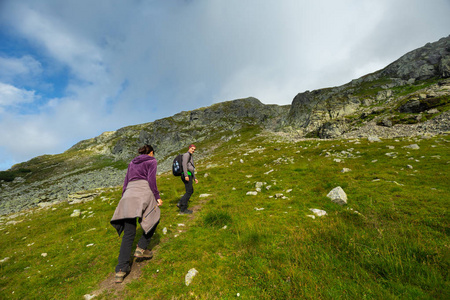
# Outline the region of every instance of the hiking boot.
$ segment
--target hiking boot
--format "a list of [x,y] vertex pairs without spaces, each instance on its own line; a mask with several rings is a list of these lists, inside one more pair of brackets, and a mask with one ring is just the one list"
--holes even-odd
[[115,273],[115,283],[122,283],[124,279],[129,272],[130,271],[126,272],[125,272],[121,270],[119,272]]
[[153,257],[153,252],[147,249],[142,249],[138,247],[137,247],[135,252],[134,255],[135,257],[140,258],[145,258],[149,259]]
[[184,209],[185,210],[180,210],[180,214],[191,214],[194,212],[192,210]]

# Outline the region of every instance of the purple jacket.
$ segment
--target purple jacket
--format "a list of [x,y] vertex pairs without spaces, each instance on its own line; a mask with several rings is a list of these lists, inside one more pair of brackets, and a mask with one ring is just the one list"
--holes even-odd
[[160,195],[157,187],[156,180],[157,164],[157,160],[153,157],[144,154],[136,157],[130,162],[124,182],[122,196],[127,188],[129,182],[137,180],[146,180],[149,184],[149,186],[152,191],[154,195],[155,199],[160,199]]

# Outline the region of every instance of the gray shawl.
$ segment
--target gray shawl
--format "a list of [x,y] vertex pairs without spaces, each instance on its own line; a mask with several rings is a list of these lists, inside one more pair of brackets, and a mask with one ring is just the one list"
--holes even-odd
[[148,182],[145,180],[137,180],[129,182],[129,183],[118,205],[110,222],[111,224],[117,231],[120,236],[124,228],[124,224],[123,220],[129,218],[139,218],[139,222],[145,233],[148,233],[160,219],[160,211],[153,193],[149,186]]

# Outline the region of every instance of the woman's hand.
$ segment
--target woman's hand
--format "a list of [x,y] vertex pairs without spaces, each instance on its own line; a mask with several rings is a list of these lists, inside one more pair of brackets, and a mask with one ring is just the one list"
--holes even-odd
[[157,199],[157,206],[161,206],[163,203],[164,202],[160,199]]
[[196,179],[195,178],[195,183],[198,184],[198,180]]

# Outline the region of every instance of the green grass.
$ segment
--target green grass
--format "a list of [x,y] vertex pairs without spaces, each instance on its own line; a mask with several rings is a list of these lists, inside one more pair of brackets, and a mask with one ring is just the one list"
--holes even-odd
[[14,180],[17,176],[18,177],[26,175],[32,171],[30,169],[20,168],[16,170],[0,171],[0,180],[2,180],[6,182],[10,182]]
[[[444,136],[426,140],[402,139],[372,143],[362,140],[358,143],[348,140],[325,141],[311,140],[294,143],[283,142],[247,127],[241,134],[212,151],[212,155],[197,163],[199,184],[195,186],[191,206],[201,206],[192,218],[177,214],[175,205],[184,191],[180,179],[166,173],[158,177],[158,185],[164,202],[161,221],[151,245],[158,248],[157,254],[142,270],[140,278],[130,283],[121,291],[106,291],[95,299],[233,299],[238,297],[246,299],[446,299],[450,294],[449,275],[450,263],[449,214],[449,138]],[[113,272],[121,240],[109,222],[121,193],[119,188],[107,190],[93,201],[77,205],[59,204],[55,209],[31,211],[14,219],[21,222],[14,225],[1,225],[0,258],[11,257],[0,265],[0,299],[56,299],[63,295],[70,299],[77,299],[98,289],[98,285]],[[341,186],[348,195],[348,204],[344,207],[333,203],[325,196],[335,186]],[[191,267],[200,271],[189,286],[184,285],[184,277]],[[311,219],[310,207],[325,210],[328,215]],[[247,191],[255,190],[255,182],[265,182],[257,196],[246,196]],[[354,155],[338,163],[332,160],[344,150]],[[75,208],[86,212],[79,218],[69,217]],[[198,152],[205,151],[212,145],[198,143]],[[420,145],[420,150],[402,148],[413,143]],[[272,197],[281,192],[286,199]],[[339,172],[345,167],[352,169],[347,173]],[[203,193],[212,194],[206,198],[197,197]],[[385,155],[392,152],[397,153],[395,158]],[[168,231],[166,236],[162,231],[164,226]]]

